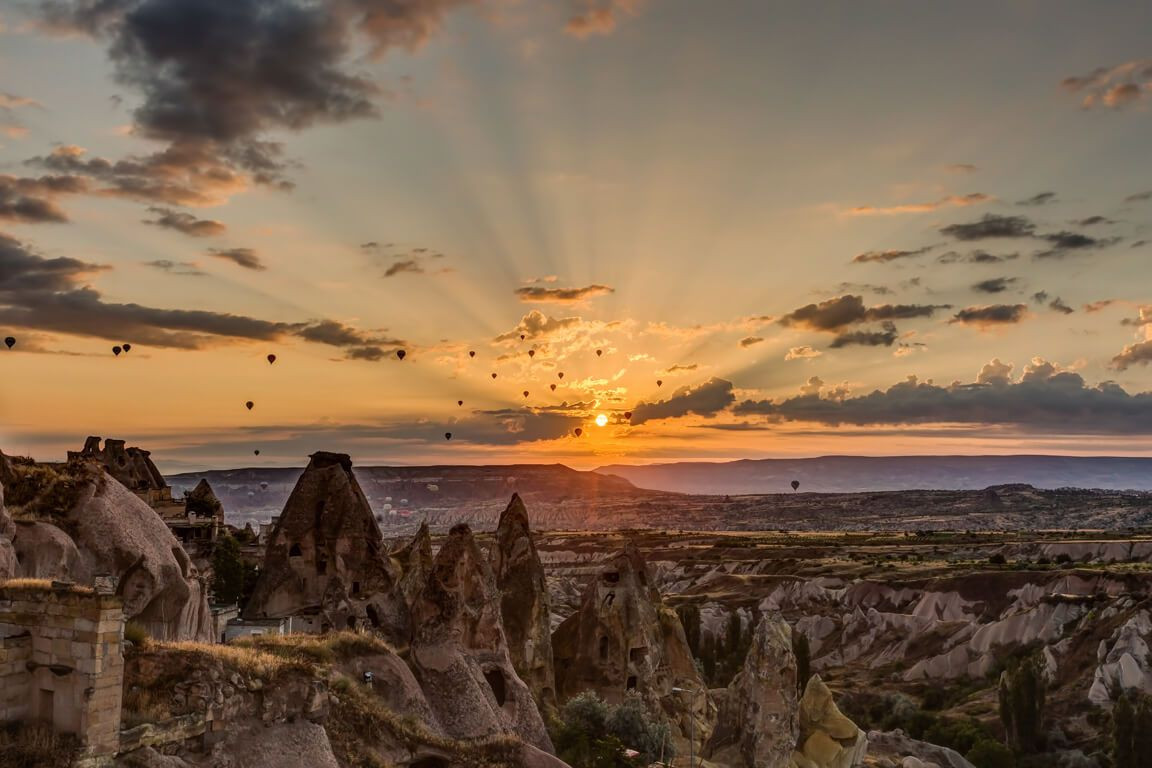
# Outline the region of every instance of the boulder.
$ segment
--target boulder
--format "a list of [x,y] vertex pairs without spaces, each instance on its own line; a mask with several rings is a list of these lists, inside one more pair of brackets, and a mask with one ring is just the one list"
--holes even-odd
[[720,709],[715,729],[704,751],[704,757],[715,762],[752,768],[788,768],[799,734],[797,668],[792,646],[792,629],[780,616],[766,613],[761,616],[743,667],[729,684]]
[[318,452],[311,456],[269,538],[262,571],[245,610],[245,618],[275,618],[304,614],[318,614],[322,629],[368,626],[382,630],[389,639],[401,645],[407,638],[407,608],[394,591],[399,575],[385,551],[384,541],[367,500],[352,471],[351,458],[345,454]]
[[942,768],[974,768],[971,763],[954,750],[914,739],[907,736],[901,729],[887,732],[871,731],[867,734],[869,759],[878,758],[886,758],[903,768],[927,768],[932,765]]
[[556,703],[551,640],[551,605],[545,573],[532,537],[526,508],[518,494],[514,494],[500,518],[496,532],[496,543],[492,550],[492,566],[501,598],[501,616],[513,666],[532,692],[541,707],[554,708]]
[[66,581],[84,581],[80,563],[80,554],[76,545],[66,532],[51,523],[35,521],[22,521],[16,525],[11,543],[18,565],[16,574],[22,577]]
[[818,675],[813,675],[809,680],[799,704],[799,740],[791,762],[792,768],[852,768],[861,764],[868,750],[867,736],[848,718],[840,712],[830,691]]
[[412,609],[414,632],[411,643],[410,662],[439,725],[450,738],[467,739],[510,733],[547,752],[554,750],[528,686],[521,680],[512,664],[502,624],[499,597],[493,573],[467,525],[454,526],[437,554],[424,588]]

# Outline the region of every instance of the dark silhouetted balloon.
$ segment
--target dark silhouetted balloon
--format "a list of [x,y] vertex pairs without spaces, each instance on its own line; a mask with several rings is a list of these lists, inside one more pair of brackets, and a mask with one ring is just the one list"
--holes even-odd
[[119,346],[113,346],[112,351],[115,356],[119,356],[122,352],[122,348]]
[[800,482],[798,480],[795,480],[791,481],[791,486],[794,491],[798,490],[800,486]]
[[663,383],[662,380],[657,380],[655,384],[659,387],[661,387]]
[[401,349],[396,351],[396,355],[400,360],[404,360],[406,354],[405,350]]
[[254,402],[252,401],[246,401],[245,406],[248,410],[252,410],[254,406]]
[[535,354],[536,354],[535,350],[529,350],[529,352],[528,353],[530,357],[534,358]]
[[597,349],[596,352],[597,357],[602,356],[603,353],[601,349]]
[[477,353],[473,350],[474,351],[469,351],[469,356],[472,358],[474,358],[476,354]]
[[452,432],[448,432],[444,433],[445,440],[451,440],[452,436]]
[[464,401],[462,400],[458,400],[458,406],[462,406]]
[[[255,449],[254,451],[254,455],[260,455],[260,451],[259,449]],[[266,483],[262,483],[262,486],[266,486]]]
[[10,350],[15,344],[17,340],[13,337],[9,336],[4,339],[4,342]]
[[127,343],[123,343],[122,348],[124,352],[128,352],[132,349],[131,344]]
[[632,412],[627,410],[624,414],[624,418],[628,420],[630,420],[632,416]]
[[494,372],[491,375],[492,380],[497,378],[497,374],[498,373]]
[[267,356],[267,360],[269,364],[272,364],[276,362],[277,356],[274,354],[268,354]]
[[551,384],[550,387],[551,390],[554,391],[556,390],[557,386],[556,384]]
[[582,428],[577,428],[573,431],[576,437],[580,437],[581,436],[583,432]]
[[523,395],[526,399],[529,395],[529,392],[530,391],[526,390],[522,392]]
[[558,378],[562,380],[564,377],[564,373],[562,372],[558,372]]

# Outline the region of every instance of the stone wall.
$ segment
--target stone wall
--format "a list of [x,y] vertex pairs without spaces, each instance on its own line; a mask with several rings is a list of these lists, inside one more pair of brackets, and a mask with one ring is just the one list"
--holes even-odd
[[118,751],[124,664],[122,646],[124,620],[121,600],[117,597],[69,587],[53,588],[47,585],[0,586],[0,719],[49,722],[59,732],[78,735],[87,756],[113,755]]

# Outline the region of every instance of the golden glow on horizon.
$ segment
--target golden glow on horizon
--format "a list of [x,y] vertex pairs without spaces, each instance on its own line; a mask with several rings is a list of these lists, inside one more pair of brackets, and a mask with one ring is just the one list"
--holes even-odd
[[606,414],[600,412],[595,418],[595,422],[597,426],[602,427],[606,426],[608,422],[608,418]]

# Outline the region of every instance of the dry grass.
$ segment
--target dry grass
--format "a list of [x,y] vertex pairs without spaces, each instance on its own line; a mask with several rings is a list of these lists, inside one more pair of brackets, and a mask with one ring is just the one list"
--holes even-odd
[[4,479],[5,501],[10,514],[14,520],[32,520],[49,519],[67,529],[68,524],[67,515],[78,502],[82,491],[88,484],[98,481],[102,472],[88,463],[77,461],[64,464],[42,464],[24,459],[13,459],[8,463],[11,470]]
[[[48,591],[53,590],[52,581],[48,579],[28,578],[14,578],[0,581],[0,589],[36,591]],[[79,594],[94,594],[94,589],[90,586],[72,584],[67,587],[68,592]]]
[[79,745],[75,737],[55,733],[49,725],[17,723],[5,726],[0,732],[0,766],[7,768],[67,768],[78,751]]
[[395,653],[393,649],[380,637],[370,632],[345,630],[321,635],[300,634],[296,635],[269,635],[245,637],[237,640],[233,647],[249,648],[284,658],[325,664],[365,655]]
[[149,688],[134,685],[127,688],[124,693],[122,707],[122,728],[129,728],[146,723],[159,723],[171,718],[172,714],[168,702],[170,697],[168,690],[159,691]]
[[301,659],[278,656],[257,648],[239,645],[223,645],[195,642],[151,642],[149,651],[168,652],[205,660],[214,660],[231,670],[242,674],[267,680],[271,680],[283,673],[291,671],[313,671],[310,665],[303,663]]

